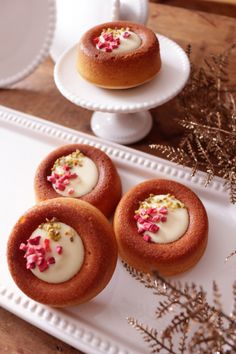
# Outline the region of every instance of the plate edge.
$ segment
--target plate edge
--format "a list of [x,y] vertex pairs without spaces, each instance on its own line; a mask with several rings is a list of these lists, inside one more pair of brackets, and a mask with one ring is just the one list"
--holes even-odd
[[[112,350],[112,354],[134,354],[133,350],[125,349],[114,341],[109,340],[102,335],[94,333],[89,330],[79,327],[76,321],[71,320],[69,316],[54,309],[52,310],[58,314],[50,316],[50,310],[47,306],[37,303],[17,291],[9,288],[0,283],[0,302],[3,307],[40,328],[57,337],[58,330],[63,328],[64,333],[61,339],[71,345],[75,346],[77,349],[84,350],[89,354],[108,353]],[[189,180],[191,179],[191,170],[186,167],[184,169],[166,160],[126,147],[94,137],[54,123],[48,122],[42,119],[1,106],[0,107],[0,122],[2,121],[40,134],[57,138],[66,143],[73,143],[77,142],[84,143],[100,148],[110,156],[121,161],[130,162],[135,166],[142,167],[148,170],[160,172],[175,178],[183,178]],[[217,181],[213,182],[209,188],[216,190],[224,196],[224,191],[223,180],[218,177]],[[203,189],[202,182],[205,174],[202,172],[192,181],[193,184],[200,184]],[[47,325],[46,329],[41,324],[43,318]],[[24,310],[24,316],[18,309],[20,305]]]

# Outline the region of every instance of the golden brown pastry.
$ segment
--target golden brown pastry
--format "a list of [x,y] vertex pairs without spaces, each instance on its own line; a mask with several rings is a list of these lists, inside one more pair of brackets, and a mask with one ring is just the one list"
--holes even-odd
[[155,34],[152,30],[141,24],[123,21],[118,21],[101,24],[90,29],[82,37],[78,46],[77,65],[77,69],[81,76],[90,82],[100,87],[112,89],[122,89],[134,87],[142,84],[153,79],[156,74],[160,71],[161,65],[159,42]]
[[151,273],[157,271],[164,275],[174,275],[185,271],[194,266],[199,260],[203,254],[207,244],[208,236],[208,220],[205,208],[195,193],[185,186],[174,181],[161,179],[152,179],[144,182],[136,186],[126,193],[120,202],[115,212],[114,227],[119,252],[122,258],[135,268],[142,271]]
[[42,202],[28,210],[18,221],[14,227],[9,238],[7,252],[8,263],[11,274],[18,287],[28,296],[37,301],[51,306],[60,307],[79,304],[88,301],[99,293],[108,283],[115,269],[117,258],[117,247],[115,237],[111,226],[103,214],[94,207],[86,202],[70,198],[57,198]]
[[59,197],[69,197],[78,198],[86,201],[93,205],[103,212],[108,217],[111,215],[119,201],[121,196],[121,181],[116,169],[112,161],[103,151],[91,146],[83,144],[69,144],[58,148],[45,157],[36,171],[34,184],[36,199],[38,201]]

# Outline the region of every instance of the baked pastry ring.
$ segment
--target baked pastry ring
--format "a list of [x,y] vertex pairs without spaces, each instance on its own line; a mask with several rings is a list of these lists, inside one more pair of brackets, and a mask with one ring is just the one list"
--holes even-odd
[[[207,244],[208,236],[208,218],[204,207],[202,203],[195,193],[185,186],[174,181],[162,179],[152,179],[139,184],[126,193],[120,202],[116,210],[114,220],[114,228],[120,254],[123,259],[138,270],[150,273],[157,271],[164,275],[174,275],[185,271],[194,266],[199,260],[203,254]],[[155,223],[137,224],[137,220],[140,216],[153,212],[147,204],[149,209],[142,210],[142,207],[147,201],[152,200],[153,196],[160,196],[166,200],[164,210],[158,209],[158,214],[153,213],[154,217],[159,219],[163,217],[163,221],[168,225],[168,205],[179,205],[178,207],[185,209],[185,215],[187,211],[188,221],[181,236],[180,233],[175,241],[155,243],[154,244],[145,230],[154,228],[155,237],[159,238],[157,230],[165,224],[160,221],[159,225],[150,226]],[[143,218],[149,218],[149,215],[147,215]],[[175,225],[179,224],[178,219]],[[143,232],[143,237],[139,234]]]
[[62,157],[77,153],[82,154],[88,159],[92,160],[94,166],[92,172],[89,170],[88,174],[83,177],[84,182],[95,173],[94,169],[97,170],[97,180],[94,180],[93,184],[89,190],[84,195],[77,197],[72,194],[68,196],[75,197],[84,200],[93,205],[103,212],[105,216],[109,217],[113,212],[121,197],[121,181],[115,166],[112,161],[103,151],[91,146],[83,144],[68,144],[70,145],[65,145],[58,148],[46,156],[37,169],[35,176],[34,185],[36,201],[42,201],[48,199],[60,197],[62,196],[59,192],[48,179],[52,172],[53,167],[56,161]]
[[[117,257],[117,247],[114,233],[110,224],[103,214],[93,206],[83,201],[70,198],[57,198],[42,202],[28,210],[18,221],[14,227],[8,240],[7,255],[8,263],[10,272],[17,286],[28,296],[36,301],[52,306],[60,307],[79,304],[88,301],[99,293],[107,284],[112,276],[116,265]],[[79,253],[74,252],[77,240],[75,233],[72,241],[69,236],[59,237],[48,228],[47,238],[51,240],[47,244],[43,241],[39,244],[39,238],[42,237],[44,228],[49,224],[58,225],[58,221],[65,224],[76,232],[81,240],[84,251],[79,271],[74,270],[74,275],[69,274],[69,279],[61,282],[55,278],[63,276],[70,271],[67,266],[72,254],[74,258],[71,267],[77,260]],[[43,255],[43,262],[47,258],[48,265],[39,271],[37,266],[40,254]],[[41,279],[32,272],[37,270],[39,276],[51,276],[52,282],[48,282]],[[68,239],[69,247],[61,246],[63,237]],[[54,272],[53,268],[57,266],[57,262],[60,266]],[[32,260],[32,254],[34,257],[37,252],[37,257]],[[59,274],[62,268],[64,274]],[[37,251],[32,253],[32,248]],[[31,236],[31,242],[27,241]],[[34,236],[32,241],[32,232]],[[42,253],[42,247],[45,251]],[[61,263],[61,258],[64,263]]]
[[[77,69],[81,76],[90,82],[101,87],[111,89],[122,89],[134,87],[142,84],[153,79],[156,74],[160,71],[161,66],[161,62],[159,42],[155,34],[152,30],[141,24],[132,22],[122,21],[118,21],[101,24],[90,29],[82,37],[78,46],[77,65]],[[130,42],[130,45],[121,43],[124,37],[124,41]],[[121,47],[126,49],[121,51],[120,50]],[[103,46],[108,44],[108,48]]]

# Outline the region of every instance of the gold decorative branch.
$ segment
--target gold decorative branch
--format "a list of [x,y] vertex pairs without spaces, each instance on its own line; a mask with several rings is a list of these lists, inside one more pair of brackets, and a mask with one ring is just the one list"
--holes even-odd
[[[199,353],[211,353],[215,352],[224,353],[236,353],[236,281],[233,286],[233,311],[231,317],[222,311],[221,294],[217,284],[213,281],[213,307],[208,303],[205,291],[194,283],[189,284],[187,283],[183,284],[179,282],[168,281],[157,274],[152,277],[136,270],[124,262],[122,263],[129,274],[141,283],[147,288],[152,290],[154,295],[158,295],[158,305],[155,313],[157,321],[160,321],[162,330],[159,333],[156,329],[142,323],[132,317],[128,317],[128,323],[140,332],[145,342],[147,342],[152,353],[159,353],[159,352],[176,354]],[[168,322],[163,321],[163,317],[167,317]],[[163,323],[168,323],[164,328]]]
[[[222,177],[225,181],[226,190],[228,190],[231,203],[236,203],[236,114],[235,91],[226,86],[229,80],[228,73],[228,65],[232,52],[236,47],[236,43],[226,51],[218,55],[212,55],[204,60],[203,67],[197,68],[191,62],[191,72],[189,81],[178,97],[178,105],[179,117],[175,119],[178,124],[184,128],[183,136],[180,140],[178,147],[171,147],[158,144],[153,144],[149,146],[153,149],[157,149],[167,156],[172,162],[192,167],[192,175],[193,177],[200,168],[207,172],[205,186],[209,184],[216,175]],[[190,58],[191,50],[190,45],[187,49],[187,53]]]

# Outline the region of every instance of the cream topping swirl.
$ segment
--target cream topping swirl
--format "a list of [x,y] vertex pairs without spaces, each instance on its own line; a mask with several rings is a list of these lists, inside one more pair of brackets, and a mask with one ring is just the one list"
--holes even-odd
[[27,242],[27,244],[21,244],[20,249],[21,250],[25,251],[25,257],[27,262],[26,267],[28,269],[38,278],[49,283],[59,283],[64,282],[70,279],[79,272],[83,264],[85,251],[84,250],[83,242],[77,232],[70,226],[64,223],[56,221],[50,222],[44,223],[34,230]]
[[99,37],[95,38],[95,40],[96,48],[104,52],[124,53],[132,51],[140,47],[140,46],[142,42],[141,38],[134,32],[132,31],[128,28],[125,29],[123,28],[119,29],[111,29],[103,30],[103,31]]
[[188,227],[189,223],[189,215],[187,210],[184,204],[173,196],[168,194],[166,195],[152,195],[141,203],[139,208],[136,212],[135,219],[137,222],[138,232],[143,235],[144,240],[149,242],[160,243],[170,243],[175,241],[182,237],[185,233]]
[[59,194],[65,197],[80,197],[92,191],[92,190],[97,184],[99,175],[97,167],[93,160],[89,158],[77,150],[71,154],[63,156],[56,161],[54,165],[52,170],[52,174],[48,177],[48,181],[50,181],[55,191]]

